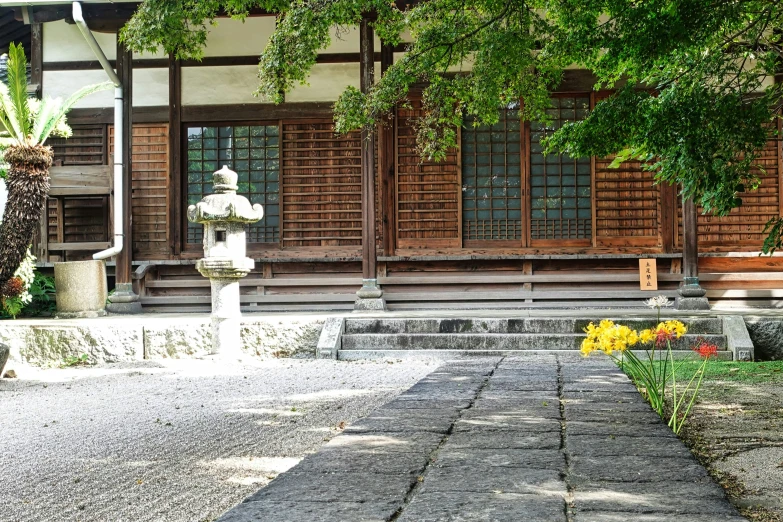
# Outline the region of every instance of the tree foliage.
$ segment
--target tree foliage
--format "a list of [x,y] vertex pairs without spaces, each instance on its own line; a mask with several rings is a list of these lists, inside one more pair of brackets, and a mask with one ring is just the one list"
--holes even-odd
[[[779,86],[773,80],[781,65],[783,8],[779,0],[436,0],[395,4],[385,0],[146,0],[121,36],[133,50],[150,50],[160,46],[182,58],[201,57],[209,26],[221,12],[241,18],[253,7],[281,12],[276,30],[260,57],[258,94],[278,103],[294,85],[305,82],[319,50],[330,45],[332,27],[356,26],[363,15],[369,15],[382,42],[394,45],[411,36],[407,50],[367,94],[349,87],[335,104],[337,127],[341,132],[375,125],[417,85],[422,85],[425,115],[417,125],[418,145],[422,156],[441,160],[457,140],[457,130],[469,115],[479,124],[492,124],[498,121],[498,107],[523,100],[521,118],[545,122],[550,93],[561,82],[565,68],[576,66],[593,71],[596,90],[611,90],[613,94],[596,105],[588,118],[549,134],[547,152],[564,152],[574,156],[618,154],[618,161],[638,159],[663,182],[678,183],[685,197],[694,197],[705,210],[721,215],[740,205],[743,193],[760,185],[754,169],[761,148],[776,132],[781,107]],[[781,244],[782,223],[770,222],[767,250]]]

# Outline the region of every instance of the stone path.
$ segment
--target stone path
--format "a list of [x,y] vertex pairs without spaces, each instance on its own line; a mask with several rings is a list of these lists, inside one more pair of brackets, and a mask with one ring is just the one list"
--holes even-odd
[[692,522],[743,521],[722,493],[685,447],[647,406],[628,379],[608,359],[552,355],[472,359],[446,364],[395,399],[347,428],[345,432],[218,519],[222,522],[271,521],[309,522],[326,521],[478,521],[661,522],[665,521]]

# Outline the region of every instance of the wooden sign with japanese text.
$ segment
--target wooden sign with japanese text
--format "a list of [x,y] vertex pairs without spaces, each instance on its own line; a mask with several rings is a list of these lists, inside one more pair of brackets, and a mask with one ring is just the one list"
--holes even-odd
[[658,288],[657,275],[656,259],[639,259],[640,269],[640,286],[641,290],[657,291]]

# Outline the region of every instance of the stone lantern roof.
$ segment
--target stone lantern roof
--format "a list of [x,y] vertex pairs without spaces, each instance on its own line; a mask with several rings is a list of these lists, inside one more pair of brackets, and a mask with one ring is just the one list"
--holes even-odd
[[207,195],[195,205],[188,206],[187,217],[191,222],[203,224],[216,222],[251,223],[259,221],[263,216],[263,207],[259,204],[252,205],[247,198],[236,194],[238,175],[223,165],[223,168],[213,174],[213,180],[214,194]]

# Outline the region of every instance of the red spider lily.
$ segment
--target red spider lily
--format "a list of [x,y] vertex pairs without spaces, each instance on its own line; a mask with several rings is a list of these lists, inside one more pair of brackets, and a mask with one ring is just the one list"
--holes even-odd
[[656,340],[655,341],[656,347],[665,347],[667,342],[672,341],[676,339],[676,334],[672,332],[668,332],[665,328],[661,328],[655,331]]
[[699,354],[699,356],[703,358],[708,359],[712,357],[717,356],[718,347],[713,343],[708,342],[702,338],[697,338],[697,344],[693,346],[692,350]]

